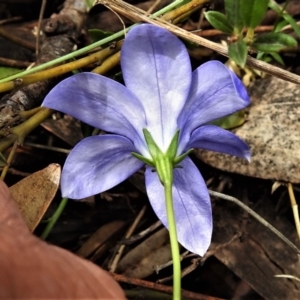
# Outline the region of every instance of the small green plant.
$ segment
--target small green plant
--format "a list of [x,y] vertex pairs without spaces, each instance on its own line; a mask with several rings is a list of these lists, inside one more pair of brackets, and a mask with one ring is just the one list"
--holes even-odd
[[293,28],[292,23],[294,22],[293,18],[282,12],[277,4],[271,0],[249,0],[245,1],[241,0],[225,0],[225,14],[215,11],[210,11],[205,13],[206,18],[214,28],[232,36],[231,42],[228,49],[229,57],[235,61],[239,66],[244,67],[249,49],[250,50],[257,52],[270,54],[275,59],[280,57],[277,53],[284,48],[296,46],[297,42],[294,38],[284,33],[275,31],[262,34],[255,36],[255,29],[262,21],[268,8],[269,7],[278,12]]

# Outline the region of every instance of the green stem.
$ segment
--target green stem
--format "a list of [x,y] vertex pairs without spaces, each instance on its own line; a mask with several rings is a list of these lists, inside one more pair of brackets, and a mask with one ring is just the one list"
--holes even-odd
[[52,115],[53,111],[53,110],[43,107],[41,107],[37,110],[39,111],[27,120],[19,125],[10,129],[9,132],[17,136],[18,136],[18,142],[21,144],[28,133],[29,133],[44,121]]
[[249,28],[248,27],[246,36],[244,40],[245,41],[247,45],[252,45],[254,37],[255,29],[253,28]]
[[146,143],[147,143],[148,149],[151,156],[150,164],[140,155],[135,153],[134,156],[148,164],[155,167],[158,176],[164,188],[166,207],[168,225],[169,231],[171,250],[173,262],[173,300],[181,300],[181,264],[179,246],[177,239],[176,221],[175,218],[173,204],[173,198],[172,189],[174,180],[173,175],[174,164],[178,145],[179,129],[175,134],[166,152],[164,154],[157,145],[150,132],[144,127],[143,131]]
[[16,152],[18,145],[17,141],[15,141],[13,146],[8,157],[7,162],[6,160],[7,164],[8,165],[4,166],[4,167],[1,174],[0,178],[3,180],[4,180],[11,163],[16,153]]
[[61,215],[67,203],[68,199],[63,197],[58,207],[48,223],[41,236],[39,237],[44,240],[48,237],[48,236],[54,226]]
[[[61,63],[65,61],[76,57],[94,49],[95,48],[107,43],[111,42],[123,36],[125,32],[139,24],[135,24],[131,26],[112,35],[99,41],[78,50],[58,58],[43,64],[35,67],[31,69],[5,78],[0,80],[0,83],[2,83],[16,79],[45,69],[57,64]],[[155,13],[150,16],[156,17],[172,9],[181,3],[184,0],[176,0],[170,4]]]
[[181,263],[179,245],[177,239],[176,221],[175,218],[173,206],[172,186],[172,182],[168,183],[169,184],[164,184],[167,215],[169,231],[170,240],[173,263],[173,300],[181,300]]

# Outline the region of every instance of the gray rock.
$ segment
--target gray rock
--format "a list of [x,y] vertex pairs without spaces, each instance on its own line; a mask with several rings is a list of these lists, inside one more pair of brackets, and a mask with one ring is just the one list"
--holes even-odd
[[249,176],[288,182],[295,183],[300,183],[300,173],[299,169],[300,163],[300,89],[298,85],[273,77],[266,77],[266,78],[256,81],[249,91],[252,103],[249,108],[247,120],[242,126],[234,130],[235,134],[247,142],[251,149],[251,164],[245,160],[227,155],[196,149],[195,156],[210,165],[225,171],[237,173]]

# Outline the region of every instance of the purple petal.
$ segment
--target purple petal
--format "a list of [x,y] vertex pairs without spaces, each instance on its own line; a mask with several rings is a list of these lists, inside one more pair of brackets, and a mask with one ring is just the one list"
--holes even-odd
[[211,125],[205,125],[207,126],[202,126],[195,130],[192,134],[189,142],[185,150],[192,148],[198,148],[227,154],[243,158],[245,158],[250,162],[250,150],[247,144],[242,140],[234,134],[221,128],[217,126]]
[[[211,204],[206,185],[199,171],[193,163],[190,158],[187,158],[180,163],[181,168],[174,169],[173,202],[175,213],[178,241],[188,250],[201,256],[206,252],[211,242],[212,228],[212,217]],[[164,189],[158,178],[157,173],[153,172],[153,168],[147,166],[146,171],[146,181],[147,193],[153,208],[158,217],[167,228],[168,226],[164,193]]]
[[75,146],[67,158],[62,173],[61,186],[63,197],[75,199],[80,199],[103,192],[113,187],[123,181],[143,166],[143,163],[131,155],[131,151],[136,151],[131,141],[124,137],[113,135],[103,135],[101,136],[92,136],[85,139]]
[[192,85],[189,97],[179,117],[178,122],[181,129],[181,138],[187,143],[190,135],[194,130],[202,125],[235,112],[246,107],[251,103],[246,90],[242,83],[235,74],[224,65],[218,61],[211,61],[202,65],[197,69],[193,73]]
[[175,36],[166,30],[153,25],[145,24],[134,27],[130,32],[126,38],[122,47],[121,56],[121,63],[125,85],[136,95],[143,105],[147,121],[147,128],[152,135],[159,147],[163,150],[167,149],[177,129],[177,118],[187,98],[190,89],[191,81],[191,69],[189,56],[183,43]]
[[133,141],[142,154],[147,155],[144,144],[142,130],[145,126],[145,117],[143,108],[140,103],[132,93],[125,87],[117,82],[103,76],[91,73],[80,73],[64,80],[54,87],[46,97],[43,103],[44,106],[66,113],[90,125],[103,130],[125,136]]

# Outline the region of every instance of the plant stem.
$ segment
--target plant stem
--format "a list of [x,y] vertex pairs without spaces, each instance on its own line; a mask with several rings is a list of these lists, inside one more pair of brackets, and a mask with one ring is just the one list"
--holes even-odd
[[3,168],[0,179],[4,180],[11,163],[13,159],[17,149],[18,144],[17,141],[15,141],[9,155],[7,161],[7,165]]
[[46,239],[54,226],[61,215],[67,203],[68,199],[69,198],[62,198],[62,199],[58,207],[53,215],[50,219],[40,238],[44,240]]
[[252,45],[254,37],[255,29],[253,28],[248,28],[246,36],[244,40],[245,41],[247,45]]
[[285,243],[296,252],[299,258],[300,256],[300,249],[298,249],[296,245],[295,245],[288,239],[279,231],[264,219],[258,214],[247,206],[242,202],[236,198],[217,192],[209,190],[208,191],[211,196],[220,198],[229,201],[233,202],[237,205],[243,209],[258,221],[263,225],[269,229],[275,234]]
[[173,206],[172,186],[172,182],[164,184],[167,215],[169,231],[170,240],[171,248],[173,263],[173,300],[181,300],[181,270],[179,244],[178,246],[177,235],[176,224]]
[[[38,110],[38,112],[37,113],[27,120],[19,125],[15,127],[6,130],[10,133],[7,137],[0,140],[0,152],[2,152],[12,145],[16,140],[20,144],[22,144],[24,139],[28,133],[29,133],[35,128],[39,125],[45,120],[51,116],[54,111],[48,108],[42,107]],[[0,136],[6,136],[8,132],[2,131],[0,129]]]
[[179,130],[177,130],[166,152],[162,152],[157,145],[150,132],[145,127],[143,131],[146,143],[150,154],[153,157],[149,164],[141,155],[135,153],[135,156],[151,166],[154,166],[160,181],[164,188],[167,218],[170,240],[171,250],[173,262],[173,300],[181,300],[181,261],[178,241],[177,240],[176,222],[173,205],[173,195],[172,190],[174,179],[174,167],[176,159],[176,154],[178,147]]

